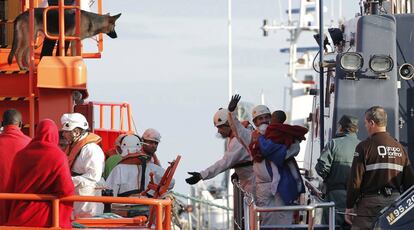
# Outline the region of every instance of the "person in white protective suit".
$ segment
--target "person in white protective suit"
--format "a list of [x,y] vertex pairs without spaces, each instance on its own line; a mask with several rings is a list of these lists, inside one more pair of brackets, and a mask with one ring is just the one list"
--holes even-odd
[[[141,152],[142,142],[140,137],[131,133],[122,138],[119,148],[122,159],[112,170],[107,177],[106,182],[107,187],[113,190],[113,196],[125,196],[136,195],[145,190],[150,180],[150,173],[154,173],[154,182],[159,183],[165,171],[163,168],[151,162],[151,157]],[[172,181],[169,189],[172,189],[174,185],[174,181]]]
[[[105,156],[98,144],[101,140],[101,138],[95,134],[88,132],[89,125],[85,117],[79,113],[71,113],[69,114],[64,114],[61,118],[62,130],[64,138],[68,141],[69,145],[65,149],[72,175],[72,180],[75,187],[75,192],[77,195],[90,196],[101,196],[102,182],[100,182],[104,167]],[[81,202],[74,202],[74,217],[88,217],[101,214],[103,213],[103,203]]]
[[[256,205],[261,206],[282,206],[287,205],[282,198],[277,190],[280,178],[277,166],[272,162],[265,160],[260,162],[253,160],[253,168],[256,179]],[[253,122],[257,129],[255,130],[246,129],[237,118],[235,113],[233,113],[241,96],[236,95],[232,97],[228,107],[229,112],[228,115],[229,122],[234,133],[237,138],[245,148],[250,152],[249,147],[252,143],[256,141],[259,136],[264,134],[268,125],[270,124],[271,117],[271,113],[268,107],[264,105],[258,105],[253,108],[252,113]],[[293,212],[289,211],[285,211],[281,212],[262,212],[260,215],[261,225],[291,224],[293,220]],[[296,142],[286,151],[285,149],[286,158],[298,155],[300,149],[298,141]]]
[[215,114],[213,118],[214,125],[216,126],[220,135],[224,138],[229,138],[228,144],[225,152],[222,158],[206,169],[199,172],[187,172],[192,176],[186,179],[186,182],[191,185],[196,183],[201,180],[205,180],[213,178],[222,172],[229,169],[234,168],[237,175],[239,179],[241,187],[246,191],[250,193],[254,193],[255,178],[252,167],[252,162],[250,156],[246,150],[237,139],[234,134],[229,125],[227,117],[228,111],[227,109],[219,109]]

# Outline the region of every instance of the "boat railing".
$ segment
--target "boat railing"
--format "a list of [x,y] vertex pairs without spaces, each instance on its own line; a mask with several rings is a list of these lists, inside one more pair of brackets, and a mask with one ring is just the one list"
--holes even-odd
[[[292,229],[297,228],[304,229],[302,228],[313,229],[316,227],[327,227],[331,230],[335,229],[335,202],[323,202],[306,205],[275,206],[273,207],[260,207],[255,204],[255,199],[252,193],[247,192],[241,188],[239,182],[232,180],[233,183],[243,194],[244,229],[253,230],[264,229],[285,228]],[[298,224],[276,225],[260,225],[260,221],[259,214],[263,212],[280,212],[283,211],[307,211],[308,223],[304,224]],[[316,209],[327,208],[329,209],[329,225],[315,225]]]
[[[91,196],[79,196],[75,195],[60,198],[54,195],[42,194],[3,193],[0,193],[0,200],[18,200],[43,201],[47,201],[51,202],[52,220],[52,226],[48,226],[48,228],[60,229],[59,216],[59,204],[62,202],[94,202],[109,203],[132,204],[148,205],[155,208],[155,229],[160,230],[171,230],[171,219],[172,201],[168,198],[162,199],[144,198],[122,197]],[[143,217],[135,217],[133,218],[105,219],[89,218],[75,219],[76,222],[90,226],[99,227],[133,226],[145,227],[147,218]],[[150,216],[148,220],[153,219]],[[146,227],[152,227],[151,225]],[[5,227],[0,227],[0,229]]]
[[202,199],[191,196],[186,195],[176,192],[170,192],[173,196],[178,197],[185,199],[188,205],[194,204],[196,213],[190,212],[188,214],[188,220],[186,220],[189,226],[192,226],[188,229],[197,229],[195,230],[204,229],[211,229],[215,227],[218,229],[229,229],[230,224],[228,226],[229,221],[225,221],[226,225],[221,228],[219,226],[212,226],[214,210],[222,210],[222,220],[229,220],[230,213],[234,210],[230,207],[217,204],[205,199]]

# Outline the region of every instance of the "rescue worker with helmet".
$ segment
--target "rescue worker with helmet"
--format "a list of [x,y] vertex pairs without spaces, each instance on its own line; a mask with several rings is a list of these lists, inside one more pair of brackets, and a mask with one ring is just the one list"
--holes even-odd
[[[151,162],[149,156],[141,152],[142,139],[137,135],[133,134],[128,134],[123,137],[119,145],[120,154],[118,155],[121,159],[117,165],[113,168],[106,179],[106,183],[109,188],[113,190],[113,196],[126,196],[137,195],[146,189],[150,179],[150,173],[154,173],[154,182],[159,183],[165,171],[163,168]],[[170,188],[172,188],[175,182],[171,182]]]
[[159,166],[161,166],[161,164],[156,154],[157,149],[159,144],[161,140],[161,136],[159,132],[153,128],[149,128],[144,131],[144,132],[142,136],[143,141],[143,145],[142,149],[143,153],[144,153],[151,157],[151,162]]
[[[352,166],[347,188],[346,212],[345,220],[352,225],[352,229],[372,229],[374,221],[382,209],[390,204],[400,196],[400,194],[412,186],[414,182],[414,174],[407,154],[403,146],[386,131],[387,121],[387,114],[384,108],[379,106],[375,106],[368,109],[365,113],[364,124],[369,136],[368,138],[358,144],[355,150]],[[353,213],[354,206],[357,207],[355,213],[358,215],[352,219],[348,214]]]
[[192,176],[186,179],[187,183],[192,185],[195,184],[201,180],[205,180],[210,179],[216,176],[222,172],[229,169],[234,168],[236,173],[237,174],[242,188],[250,193],[254,193],[255,178],[252,167],[251,158],[246,150],[240,143],[235,136],[229,125],[227,115],[229,110],[220,108],[215,114],[213,120],[214,124],[217,128],[220,135],[224,138],[229,138],[226,150],[222,158],[206,169],[199,172],[187,172]]
[[[68,160],[72,175],[72,180],[75,187],[75,192],[77,195],[92,196],[101,196],[100,183],[104,167],[105,157],[103,152],[98,144],[101,140],[101,138],[95,134],[88,132],[89,126],[85,117],[79,113],[62,114],[61,120],[63,135],[68,142],[70,143],[65,150]],[[88,217],[100,214],[103,212],[103,203],[83,202],[74,202],[74,217]]]
[[[278,167],[272,162],[268,160],[257,161],[253,159],[253,170],[256,177],[256,204],[259,206],[282,206],[287,205],[293,200],[284,200],[283,197],[289,197],[293,194],[299,194],[303,189],[302,185],[299,191],[284,191],[280,191],[282,185],[291,184],[303,184],[300,175],[292,175],[288,166],[281,170],[286,170],[289,177],[280,177]],[[235,135],[246,149],[250,152],[249,146],[257,141],[260,141],[261,135],[264,134],[271,120],[271,113],[268,107],[264,105],[258,105],[253,108],[252,113],[253,122],[256,127],[253,131],[245,128],[237,118],[234,112],[241,97],[236,94],[232,98],[228,106],[228,117],[231,128]],[[265,226],[279,224],[291,224],[293,220],[293,215],[292,211],[283,211],[279,212],[267,212],[261,213],[261,225]],[[278,158],[283,166],[284,160],[297,155],[300,149],[299,142],[295,141],[288,149],[283,145],[268,142],[266,147],[271,146],[273,150],[277,150]],[[268,148],[260,146],[261,151]]]
[[[327,203],[331,201],[335,203],[335,208],[341,211],[344,211],[346,207],[346,191],[348,179],[356,146],[360,142],[356,134],[358,130],[358,118],[348,115],[343,115],[338,123],[338,131],[335,138],[334,138],[326,145],[321,154],[315,167],[316,172],[323,178]],[[336,214],[335,218],[337,226],[341,229],[350,229],[351,226],[345,222],[343,215]],[[329,214],[328,209],[323,209],[323,222],[327,225],[329,222]]]

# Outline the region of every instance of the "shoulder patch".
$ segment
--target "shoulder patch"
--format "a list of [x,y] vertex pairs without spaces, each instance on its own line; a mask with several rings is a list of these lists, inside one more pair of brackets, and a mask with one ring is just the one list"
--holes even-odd
[[354,152],[354,157],[359,157],[359,153],[358,152]]

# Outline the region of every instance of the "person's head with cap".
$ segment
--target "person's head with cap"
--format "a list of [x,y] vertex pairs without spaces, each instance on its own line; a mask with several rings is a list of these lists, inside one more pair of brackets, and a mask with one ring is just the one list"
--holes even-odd
[[268,107],[264,105],[256,105],[252,110],[252,116],[253,122],[256,127],[259,131],[260,133],[264,134],[265,131],[267,127],[270,123],[271,119],[271,113]]
[[232,134],[232,130],[229,124],[228,119],[228,110],[223,108],[219,108],[217,112],[214,114],[213,121],[214,125],[217,129],[218,134],[220,134],[222,138],[227,138],[231,136]]
[[20,112],[18,110],[14,109],[8,109],[10,110],[6,110],[3,114],[2,122],[2,126],[5,127],[10,125],[14,125],[19,127],[20,129],[22,126],[22,116]]
[[82,114],[78,113],[68,113],[62,115],[61,120],[63,135],[67,141],[68,140],[71,143],[78,141],[84,134],[88,132],[89,127],[88,123],[86,119]]
[[356,133],[358,130],[358,118],[348,115],[343,115],[339,121],[338,123],[339,125],[339,132],[342,133]]
[[145,130],[142,136],[143,142],[143,149],[146,154],[150,155],[154,154],[157,150],[158,144],[159,144],[161,140],[161,136],[159,132],[156,130],[152,128],[147,128],[149,129]]

